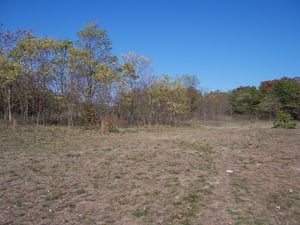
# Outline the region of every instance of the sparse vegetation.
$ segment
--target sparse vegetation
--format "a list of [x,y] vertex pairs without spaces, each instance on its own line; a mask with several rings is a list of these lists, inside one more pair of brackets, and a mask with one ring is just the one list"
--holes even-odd
[[83,194],[85,194],[87,192],[82,188],[79,189],[75,192],[80,195]]
[[[98,130],[58,127],[18,127],[14,130],[4,127],[0,128],[0,162],[1,168],[0,205],[1,211],[0,224],[32,224],[32,220],[39,224],[68,224],[72,225],[105,223],[110,224],[253,224],[287,224],[296,225],[300,219],[299,209],[300,205],[300,182],[298,174],[300,169],[300,156],[298,152],[300,129],[272,129],[272,122],[218,121],[220,122],[194,122],[188,127],[178,127],[160,126],[135,128],[136,132],[121,132],[111,135],[102,135]],[[233,173],[226,173],[230,169]]]
[[141,217],[146,217],[151,215],[148,211],[142,210],[138,210],[134,212],[133,215],[138,218]]
[[106,189],[113,190],[117,187],[115,186],[117,185],[111,184],[106,187],[108,188]]

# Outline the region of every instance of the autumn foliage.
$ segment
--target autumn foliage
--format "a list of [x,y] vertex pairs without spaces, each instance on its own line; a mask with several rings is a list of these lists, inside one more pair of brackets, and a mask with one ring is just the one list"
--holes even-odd
[[263,119],[272,119],[281,111],[288,112],[293,118],[300,119],[300,85],[298,80],[285,77],[281,79],[262,81],[260,87],[239,87],[229,92],[216,91],[205,93],[199,89],[197,78],[195,75],[184,74],[175,78],[165,74],[158,76],[154,74],[151,64],[151,60],[144,56],[131,52],[123,54],[119,57],[112,54],[112,43],[105,29],[100,29],[97,23],[93,22],[85,25],[83,29],[77,33],[77,41],[58,40],[47,37],[36,37],[33,32],[24,30],[10,31],[4,31],[0,28],[0,115],[4,121],[11,123],[15,121],[22,125],[31,124],[58,124],[72,126],[77,125],[91,127],[102,126],[110,128],[112,124],[106,124],[106,118],[114,122],[113,126],[146,125],[159,124],[178,125],[187,120],[213,120],[223,118],[227,116],[245,115]]

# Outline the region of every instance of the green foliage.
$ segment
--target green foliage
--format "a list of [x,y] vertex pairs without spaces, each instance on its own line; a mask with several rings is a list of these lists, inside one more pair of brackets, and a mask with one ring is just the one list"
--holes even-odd
[[85,99],[86,103],[90,105],[94,103],[96,98],[99,93],[103,94],[106,98],[101,100],[104,100],[106,104],[109,104],[109,100],[107,92],[109,91],[113,81],[116,79],[115,75],[114,66],[117,62],[116,57],[111,54],[111,46],[112,44],[107,33],[105,29],[100,29],[97,22],[93,22],[85,25],[84,29],[77,33],[78,39],[77,43],[78,49],[73,49],[73,57],[74,59],[71,65],[72,70],[77,76],[77,81],[83,97]]
[[90,105],[87,105],[87,104],[83,106],[83,115],[80,120],[81,125],[95,125],[97,122],[97,113],[95,109]]
[[230,98],[232,106],[234,112],[240,114],[254,114],[256,111],[257,107],[260,102],[262,98],[262,94],[255,88],[257,87],[241,87],[232,91]]
[[293,79],[286,78],[282,78],[281,80],[276,83],[271,91],[271,94],[277,97],[281,105],[281,110],[284,111],[288,112],[290,114],[295,118],[300,118],[300,83]]
[[278,99],[275,97],[269,94],[265,96],[258,105],[257,108],[257,112],[260,119],[267,119],[272,120],[278,113],[280,111],[281,105]]
[[[46,124],[67,124],[71,126],[75,123],[82,125],[98,125],[100,118],[106,117],[111,118],[122,126],[160,124],[174,125],[181,124],[191,119],[213,120],[222,118],[229,114],[255,115],[260,118],[272,120],[280,110],[288,112],[294,118],[300,119],[300,85],[295,79],[285,78],[279,80],[263,81],[258,89],[254,87],[240,87],[229,93],[217,91],[204,94],[197,88],[198,83],[196,75],[183,74],[175,79],[168,75],[155,76],[151,64],[151,60],[142,55],[130,52],[121,55],[120,60],[111,53],[112,44],[106,30],[100,28],[97,22],[87,23],[77,34],[77,41],[64,40],[60,41],[51,38],[35,36],[33,32],[20,30],[3,32],[0,25],[0,114],[10,121],[15,115],[23,119],[23,123]],[[110,132],[118,132],[118,129],[111,129]]]
[[285,128],[292,129],[296,128],[297,124],[293,119],[291,115],[289,113],[285,112],[279,112],[273,122],[275,128]]
[[17,63],[11,60],[6,58],[2,55],[0,53],[0,88],[2,88],[6,86],[6,85],[10,85],[14,83],[17,79],[17,75],[18,77],[22,72],[22,67]]

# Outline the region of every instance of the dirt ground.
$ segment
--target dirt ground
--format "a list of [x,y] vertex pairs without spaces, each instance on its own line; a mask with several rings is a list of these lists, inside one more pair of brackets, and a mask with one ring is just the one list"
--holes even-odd
[[300,224],[300,128],[289,130],[272,128],[271,122],[210,122],[192,123],[182,127],[142,127],[135,129],[124,129],[119,133],[103,135],[100,131],[61,127],[18,127],[14,130],[3,127],[0,131],[0,225],[14,224],[21,225],[101,224],[132,225],[148,224],[156,225],[160,224],[169,225],[173,224],[218,225],[242,224],[265,225],[278,224],[293,225]]

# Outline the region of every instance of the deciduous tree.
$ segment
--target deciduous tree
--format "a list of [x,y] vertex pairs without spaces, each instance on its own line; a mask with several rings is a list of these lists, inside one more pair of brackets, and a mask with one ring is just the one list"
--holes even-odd
[[233,112],[237,113],[238,114],[242,114],[255,115],[257,108],[257,107],[260,102],[262,98],[262,94],[258,91],[256,87],[252,87],[248,86],[249,87],[240,87],[232,91],[231,96],[230,94],[230,99],[232,106]]

